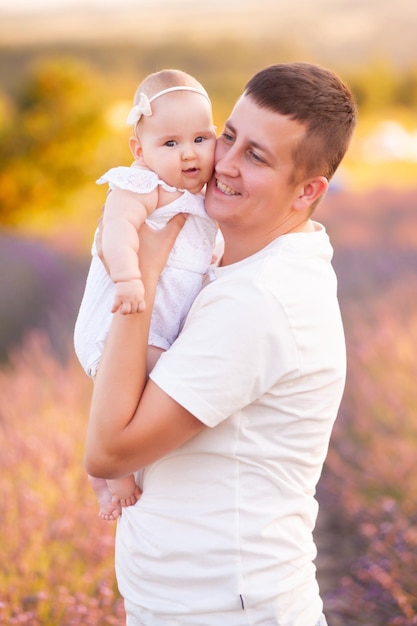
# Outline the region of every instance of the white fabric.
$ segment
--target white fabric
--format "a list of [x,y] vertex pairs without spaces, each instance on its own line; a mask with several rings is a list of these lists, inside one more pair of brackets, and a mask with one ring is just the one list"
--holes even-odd
[[123,166],[114,167],[109,170],[96,181],[97,184],[101,184],[108,183],[111,189],[118,187],[125,190],[131,191],[135,193],[144,194],[152,192],[157,186],[161,186],[165,190],[169,192],[174,192],[178,190],[161,180],[155,172],[138,166],[133,165],[129,167]]
[[124,509],[117,530],[116,569],[120,591],[125,598],[131,626],[312,626],[319,621],[322,610],[313,561],[317,553],[312,536],[318,508],[314,496],[343,389],[345,376],[345,348],[342,324],[336,294],[336,279],[330,263],[333,252],[324,229],[318,224],[316,232],[284,235],[258,253],[234,265],[214,269],[215,280],[204,287],[191,308],[181,334],[152,370],[151,377],[164,391],[209,426],[183,446],[143,470],[143,496],[134,507]]
[[[207,215],[204,208],[204,200],[202,196],[184,191],[180,197],[169,204],[155,210],[146,221],[152,228],[163,228],[172,217],[180,212],[190,214],[177,239],[171,252],[166,266],[161,275],[156,294],[148,343],[166,350],[172,344],[195,297],[201,288],[202,278],[210,264],[216,237],[217,226]],[[114,295],[114,285],[101,262],[93,244],[92,259],[84,293],[75,327],[74,340],[75,351],[82,366],[89,376],[95,376],[112,319],[111,308]],[[111,188],[115,186],[139,193],[149,193],[159,184],[168,191],[178,191],[159,179],[155,173],[134,167],[117,167],[108,172],[98,181],[108,182]]]
[[175,86],[173,87],[167,88],[158,92],[149,98],[145,93],[141,92],[139,98],[139,102],[133,106],[128,115],[126,122],[129,125],[134,125],[138,123],[142,116],[151,116],[152,112],[151,103],[158,98],[164,95],[172,92],[183,91],[195,92],[205,97],[211,105],[210,98],[205,90],[188,86]]

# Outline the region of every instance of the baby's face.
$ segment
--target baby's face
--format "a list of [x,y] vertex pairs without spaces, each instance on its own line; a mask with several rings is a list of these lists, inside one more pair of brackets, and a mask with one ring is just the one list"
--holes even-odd
[[179,91],[166,94],[152,102],[152,116],[142,118],[137,127],[137,132],[141,146],[143,159],[147,167],[157,173],[160,178],[168,184],[179,189],[184,189],[197,194],[212,176],[216,138],[210,104],[204,96],[195,92]]

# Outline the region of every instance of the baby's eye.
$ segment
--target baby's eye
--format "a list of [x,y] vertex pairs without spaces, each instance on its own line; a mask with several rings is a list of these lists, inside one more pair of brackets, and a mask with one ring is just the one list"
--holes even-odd
[[173,147],[178,144],[177,143],[175,140],[170,140],[166,141],[164,145],[166,145],[168,147]]
[[199,136],[195,138],[194,142],[197,143],[201,143],[205,141],[205,137],[201,136]]

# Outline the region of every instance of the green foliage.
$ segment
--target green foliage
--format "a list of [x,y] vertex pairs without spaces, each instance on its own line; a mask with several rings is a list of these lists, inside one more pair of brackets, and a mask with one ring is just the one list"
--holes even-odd
[[417,104],[417,67],[416,67],[400,77],[397,90],[397,99],[399,104],[410,110],[415,112]]
[[0,219],[3,224],[15,224],[31,213],[39,211],[55,212],[65,205],[66,198],[91,178],[99,141],[103,134],[102,106],[96,82],[86,68],[68,60],[42,60],[35,64],[14,100],[4,113],[0,131]]
[[[120,120],[119,128],[112,127],[108,120],[108,111],[120,101],[130,102],[136,85],[148,73],[166,67],[179,67],[197,76],[207,88],[212,97],[215,122],[220,129],[247,80],[255,71],[268,64],[304,58],[304,54],[290,40],[274,42],[267,40],[257,47],[237,38],[209,39],[197,42],[190,37],[187,41],[174,38],[166,42],[104,45],[57,45],[53,47],[0,48],[0,71],[2,75],[2,91],[0,95],[0,225],[15,227],[39,234],[55,229],[50,227],[82,220],[85,230],[91,231],[98,217],[105,192],[102,188],[96,189],[94,182],[103,171],[118,163],[128,163],[130,159],[127,143],[127,129],[123,131],[124,120]],[[372,118],[396,115],[399,109],[413,130],[417,103],[417,66],[412,66],[398,71],[389,63],[380,59],[362,68],[340,73],[353,88],[359,104],[359,124],[368,127]],[[352,149],[353,158],[345,160],[358,180],[371,175],[370,170]],[[85,215],[91,213],[91,224],[85,224]]]
[[391,63],[383,59],[376,59],[368,65],[357,69],[346,79],[354,93],[361,113],[379,115],[383,112],[389,112],[396,109],[405,108],[412,110],[417,106],[417,70],[416,66],[399,71],[393,67]]

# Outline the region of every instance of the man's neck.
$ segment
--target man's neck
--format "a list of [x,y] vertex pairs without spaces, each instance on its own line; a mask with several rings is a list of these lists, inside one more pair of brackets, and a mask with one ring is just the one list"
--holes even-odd
[[234,229],[221,228],[224,239],[224,253],[219,265],[224,266],[239,262],[255,254],[264,248],[276,239],[283,235],[297,233],[306,233],[315,231],[314,223],[309,219],[289,229],[279,228],[272,233],[268,233],[266,236],[257,238],[255,241],[252,233],[245,237]]

